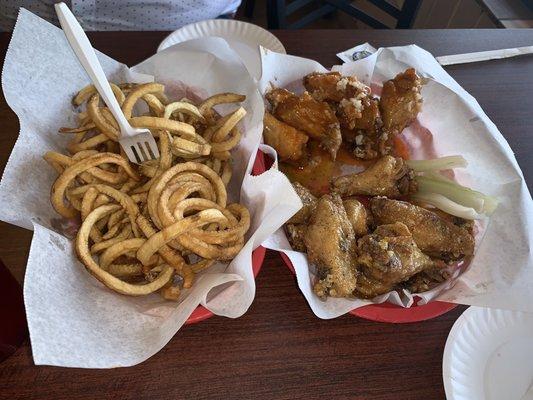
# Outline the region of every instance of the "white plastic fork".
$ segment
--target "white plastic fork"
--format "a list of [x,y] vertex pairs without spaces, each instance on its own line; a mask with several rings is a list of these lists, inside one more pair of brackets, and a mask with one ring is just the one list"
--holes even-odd
[[101,66],[90,42],[82,28],[70,10],[65,3],[56,3],[55,8],[59,21],[67,39],[83,67],[93,82],[95,87],[119,125],[120,133],[119,142],[131,162],[138,163],[154,159],[159,158],[159,153],[157,145],[153,136],[148,129],[133,128],[126,119],[115,97],[104,72]]

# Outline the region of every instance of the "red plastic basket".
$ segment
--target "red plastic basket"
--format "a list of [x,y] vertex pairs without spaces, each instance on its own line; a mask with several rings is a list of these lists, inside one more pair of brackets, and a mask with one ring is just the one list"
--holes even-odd
[[[266,249],[260,246],[254,250],[252,254],[252,265],[253,269],[254,277],[256,277],[260,270],[265,257]],[[211,317],[214,314],[202,306],[198,306],[189,317],[186,322],[186,324],[191,324],[199,322]],[[252,171],[253,175],[258,175],[266,170],[265,165],[264,154],[258,150]]]

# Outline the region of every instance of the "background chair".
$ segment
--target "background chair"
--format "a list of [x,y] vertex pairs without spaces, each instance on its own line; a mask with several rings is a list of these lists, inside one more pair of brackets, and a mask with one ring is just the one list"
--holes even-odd
[[[339,10],[351,16],[355,19],[373,28],[388,29],[389,27],[352,4],[350,0],[296,0],[289,2],[282,0],[267,0],[267,19],[268,29],[299,29],[321,18],[326,17]],[[385,0],[366,0],[397,20],[395,28],[410,28],[413,22],[420,4],[422,0],[404,0],[403,6],[400,9],[392,5]],[[246,0],[244,5],[246,17],[252,18],[255,0]],[[299,19],[291,18],[291,22],[288,22],[288,17],[296,13]],[[308,10],[307,14],[301,15],[304,10]]]

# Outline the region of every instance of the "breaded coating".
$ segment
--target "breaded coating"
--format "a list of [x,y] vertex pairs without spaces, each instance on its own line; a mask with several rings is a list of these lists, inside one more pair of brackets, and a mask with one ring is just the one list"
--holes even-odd
[[401,287],[406,289],[413,293],[419,293],[427,291],[432,289],[448,279],[451,275],[447,268],[445,264],[438,264],[433,267],[428,268],[421,272],[413,276],[408,280],[402,283]]
[[286,224],[285,226],[288,240],[291,245],[293,250],[302,252],[306,252],[306,248],[304,239],[306,234],[307,228],[306,224]]
[[305,242],[309,263],[315,265],[317,269],[318,279],[314,286],[315,293],[322,298],[326,296],[337,297],[347,297],[352,296],[356,283],[356,271],[355,267],[356,243],[353,228],[348,218],[340,197],[333,195],[324,195],[319,200],[310,220],[305,238]]
[[422,251],[430,256],[447,261],[460,260],[473,255],[475,242],[472,234],[465,229],[453,223],[442,218],[434,212],[407,202],[389,199],[384,197],[376,197],[371,200],[371,210],[375,223],[380,224],[391,224],[396,222],[400,222],[406,225],[410,231],[416,244]]
[[365,236],[358,240],[358,255],[357,262],[360,273],[358,278],[356,290],[358,296],[365,298],[371,298],[391,291],[400,283],[407,280],[414,275],[435,265],[435,261],[420,251],[413,239],[408,228],[399,221],[393,224],[379,226],[373,233]]
[[293,182],[292,185],[303,204],[303,206],[294,216],[289,219],[288,223],[294,224],[298,224],[307,223],[313,211],[316,206],[318,200],[306,187],[297,182]]
[[368,224],[369,220],[367,211],[361,202],[355,199],[345,199],[343,203],[348,219],[352,225],[354,232],[355,237],[358,238],[367,234],[368,232]]

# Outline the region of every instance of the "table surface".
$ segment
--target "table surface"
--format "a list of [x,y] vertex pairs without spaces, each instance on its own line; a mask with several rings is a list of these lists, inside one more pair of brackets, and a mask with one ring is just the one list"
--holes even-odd
[[[371,322],[348,315],[327,321],[315,318],[297,287],[295,280],[276,253],[268,252],[257,282],[256,298],[248,312],[237,320],[215,317],[198,324],[183,327],[164,349],[138,366],[111,370],[70,369],[33,365],[29,342],[0,365],[0,399],[88,399],[113,397],[123,399],[232,398],[320,399],[325,398],[374,399],[444,399],[441,364],[443,350],[449,330],[466,307],[461,306],[438,318],[420,323],[397,325]],[[497,125],[512,147],[531,189],[533,177],[533,123],[530,118],[533,110],[533,56],[447,67],[451,75],[478,100],[487,114]],[[378,31],[374,30],[316,31],[274,31],[289,53],[315,59],[328,67],[339,62],[334,54],[366,40],[375,46],[405,45],[415,43],[436,55],[441,55],[529,45],[533,44],[533,30]],[[94,46],[119,61],[134,65],[152,54],[167,33],[161,32],[91,33]],[[31,232],[0,223],[0,256],[18,278],[22,279],[31,237]],[[1,97],[0,116],[3,131],[0,137],[0,165],[4,167],[17,135],[19,122]],[[0,38],[0,50],[4,55],[10,37],[4,33]]]

